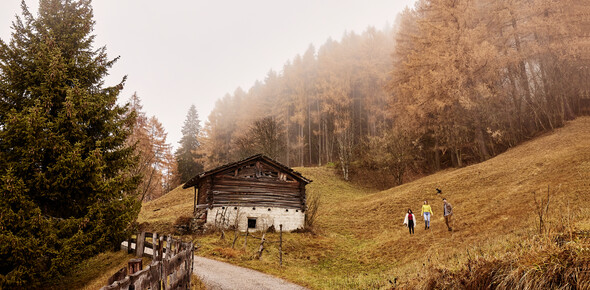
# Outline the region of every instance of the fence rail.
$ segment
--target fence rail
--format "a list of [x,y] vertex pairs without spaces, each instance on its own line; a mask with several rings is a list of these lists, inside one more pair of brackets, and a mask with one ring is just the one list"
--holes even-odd
[[[143,232],[138,234],[136,239],[128,239],[127,244],[127,249],[131,254],[133,242],[135,242],[135,252],[137,257],[148,256],[152,256],[152,262],[146,269],[141,269],[141,259],[134,259],[130,260],[127,267],[121,269],[107,280],[108,285],[101,288],[101,290],[125,290],[148,289],[190,289],[190,279],[192,271],[194,256],[193,251],[194,247],[193,243],[186,243],[168,236],[160,236],[156,233],[149,233]],[[152,243],[145,240],[151,237]]]

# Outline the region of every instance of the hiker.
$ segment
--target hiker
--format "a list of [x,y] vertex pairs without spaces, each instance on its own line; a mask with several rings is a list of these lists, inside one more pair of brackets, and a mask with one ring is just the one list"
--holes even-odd
[[426,200],[425,200],[423,205],[421,214],[424,218],[425,226],[425,230],[430,228],[430,223],[432,212],[431,206],[430,206]]
[[443,210],[445,222],[448,228],[448,231],[452,231],[451,222],[451,218],[453,214],[451,204],[445,199],[447,198],[443,198]]
[[408,211],[406,215],[404,220],[404,224],[408,226],[410,235],[411,234],[414,234],[415,217],[411,209],[408,209]]

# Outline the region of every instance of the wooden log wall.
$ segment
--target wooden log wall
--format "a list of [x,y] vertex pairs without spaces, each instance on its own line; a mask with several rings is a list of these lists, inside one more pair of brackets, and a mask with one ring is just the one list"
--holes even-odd
[[255,179],[241,179],[222,176],[215,176],[213,179],[213,184],[209,194],[211,197],[211,205],[214,206],[240,205],[245,206],[263,206],[293,208],[302,209],[304,205],[301,198],[301,193],[298,182],[287,182],[263,178]]
[[[254,162],[251,164],[247,164],[239,168],[232,168],[209,177],[200,184],[199,191],[199,203],[206,203],[212,206],[251,206],[291,208],[305,210],[305,185],[289,176],[285,173],[269,165],[258,162]],[[205,199],[203,195],[207,196]]]
[[[126,268],[120,270],[108,280],[109,285],[102,287],[101,290],[117,290],[140,289],[190,289],[190,278],[192,274],[193,257],[194,257],[193,251],[194,245],[191,243],[185,243],[169,236],[167,239],[162,236],[158,238],[157,233],[141,233],[136,236],[145,239],[143,243],[136,243],[136,245],[144,244],[148,248],[152,249],[153,262],[146,268],[122,278],[122,273],[125,272]],[[135,252],[140,252],[144,255],[151,255],[143,249]],[[152,237],[152,243],[146,242],[145,237]],[[128,244],[129,249],[132,244]]]

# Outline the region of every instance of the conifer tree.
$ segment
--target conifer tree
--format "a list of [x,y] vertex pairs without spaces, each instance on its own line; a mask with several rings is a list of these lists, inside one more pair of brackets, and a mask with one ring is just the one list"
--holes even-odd
[[175,153],[177,164],[177,170],[181,183],[184,183],[203,170],[203,165],[197,161],[199,158],[197,151],[200,147],[200,143],[198,137],[201,129],[199,117],[195,106],[191,105],[187,114],[182,130],[183,135],[180,141],[180,146]]
[[117,97],[125,81],[111,87],[104,87],[103,79],[117,59],[108,59],[105,47],[93,48],[94,37],[91,33],[94,25],[91,1],[40,0],[38,16],[33,16],[23,1],[22,15],[13,22],[13,33],[9,43],[0,40],[0,191],[0,288],[38,287],[40,281],[65,273],[72,266],[86,258],[118,244],[126,235],[125,231],[136,218],[140,208],[137,198],[130,193],[137,187],[138,178],[127,171],[135,161],[132,148],[125,145],[135,115],[125,115],[127,109],[116,104]]

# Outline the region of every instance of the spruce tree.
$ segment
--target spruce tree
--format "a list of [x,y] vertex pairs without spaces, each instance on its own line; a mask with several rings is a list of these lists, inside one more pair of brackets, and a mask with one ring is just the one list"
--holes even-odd
[[196,160],[200,157],[196,151],[200,146],[200,142],[198,141],[198,137],[201,127],[197,111],[195,106],[191,105],[187,114],[182,130],[183,135],[179,143],[180,146],[175,153],[177,164],[177,170],[181,183],[184,183],[197,174],[203,171],[203,165]]
[[117,59],[108,59],[105,47],[93,48],[93,14],[90,0],[40,0],[38,16],[32,16],[23,0],[22,15],[13,22],[13,33],[9,43],[0,40],[0,191],[0,288],[9,288],[27,285],[35,287],[44,279],[65,273],[72,266],[86,258],[115,245],[125,237],[125,231],[136,218],[141,205],[132,193],[140,179],[129,172],[136,159],[132,148],[124,145],[133,124],[134,114],[125,114],[127,108],[115,104],[125,81],[113,86],[104,86],[104,78]]

